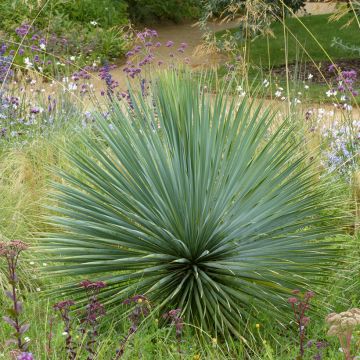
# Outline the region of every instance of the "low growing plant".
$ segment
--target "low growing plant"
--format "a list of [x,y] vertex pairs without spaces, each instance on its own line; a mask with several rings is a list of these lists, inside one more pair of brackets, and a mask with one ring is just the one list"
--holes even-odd
[[347,311],[339,313],[331,313],[326,317],[326,321],[330,326],[328,333],[329,336],[336,336],[339,340],[344,357],[345,360],[351,360],[355,359],[355,355],[359,353],[360,347],[360,340],[356,337],[355,332],[359,327],[360,323],[360,309],[354,308]]
[[294,319],[298,329],[299,343],[299,356],[296,358],[299,360],[303,359],[305,351],[306,329],[309,324],[310,319],[307,315],[307,313],[310,308],[310,301],[315,295],[313,291],[308,291],[302,294],[300,290],[294,290],[293,293],[294,296],[289,298],[288,301],[291,305],[294,315]]
[[126,300],[122,303],[125,305],[131,305],[131,304],[135,305],[131,311],[128,317],[130,321],[130,327],[127,334],[124,338],[120,343],[120,347],[116,351],[115,360],[120,359],[124,354],[127,345],[132,335],[133,335],[137,332],[140,322],[149,315],[150,311],[150,305],[148,300],[145,296],[141,295],[136,295]]
[[6,263],[5,271],[10,289],[5,291],[5,295],[11,302],[12,306],[4,310],[7,315],[3,315],[3,320],[12,327],[13,331],[12,337],[5,343],[8,345],[14,344],[16,347],[19,353],[24,353],[28,348],[29,343],[23,339],[24,334],[28,331],[30,324],[21,320],[21,315],[23,311],[23,305],[19,291],[19,279],[17,275],[17,270],[19,262],[19,257],[22,252],[28,248],[27,244],[19,240],[15,240],[8,242],[0,242],[0,257],[4,258]]

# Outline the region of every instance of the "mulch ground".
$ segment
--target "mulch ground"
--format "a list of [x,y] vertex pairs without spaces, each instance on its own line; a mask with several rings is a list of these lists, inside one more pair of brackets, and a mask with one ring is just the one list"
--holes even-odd
[[[311,62],[307,62],[302,64],[289,64],[288,67],[289,71],[289,75],[291,79],[296,79],[302,81],[307,80],[309,73],[313,75],[312,81],[321,84],[325,84],[326,82],[324,79],[325,76],[328,82],[335,81],[338,75],[334,72],[328,72],[329,67],[332,63],[329,61],[321,62],[316,65]],[[337,60],[335,63],[338,68],[342,70],[355,70],[358,74],[358,78],[360,78],[360,58],[358,59],[349,59]],[[272,69],[272,74],[279,77],[286,77],[286,69],[285,65],[281,65]]]

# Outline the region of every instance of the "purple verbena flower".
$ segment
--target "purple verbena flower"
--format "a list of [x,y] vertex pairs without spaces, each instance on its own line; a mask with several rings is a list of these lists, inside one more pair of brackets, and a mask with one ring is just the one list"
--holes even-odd
[[35,360],[35,359],[32,354],[33,353],[27,352],[22,352],[22,353],[18,355],[16,359],[19,360]]

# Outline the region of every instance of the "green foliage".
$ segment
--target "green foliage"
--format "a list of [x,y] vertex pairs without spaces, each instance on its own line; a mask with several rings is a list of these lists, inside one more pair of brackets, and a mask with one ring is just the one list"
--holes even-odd
[[63,0],[63,3],[55,10],[68,15],[69,20],[78,22],[84,24],[88,24],[92,21],[98,22],[101,27],[106,29],[114,26],[125,25],[128,21],[127,16],[127,5],[125,1],[121,0],[95,0],[97,1],[89,0]]
[[360,46],[359,33],[358,25],[354,22],[348,27],[344,26],[351,16],[347,16],[336,22],[329,22],[329,15],[314,15],[298,19],[294,18],[288,18],[285,23],[288,41],[287,52],[285,55],[284,44],[285,43],[283,25],[281,22],[274,23],[271,27],[274,36],[268,43],[266,37],[261,36],[250,43],[250,61],[255,64],[263,64],[265,65],[269,63],[268,54],[271,54],[270,65],[277,65],[284,64],[287,56],[288,62],[293,62],[300,57],[305,60],[309,60],[308,53],[314,61],[326,61],[330,59],[334,60],[344,58],[356,58],[358,54],[331,46],[333,38],[337,36],[344,40],[345,42]]
[[[217,16],[221,16],[226,15],[231,8],[236,9],[240,12],[251,3],[251,1],[247,0],[203,0],[204,6],[208,13],[210,12]],[[271,15],[276,17],[282,14],[283,10],[287,13],[291,12],[296,12],[305,6],[305,0],[263,0],[262,3],[266,6],[271,7]]]
[[[276,130],[269,110],[253,105],[247,98],[239,104],[227,96],[226,89],[220,88],[215,97],[203,91],[205,82],[192,80],[189,76],[170,74],[152,82],[153,99],[147,100],[137,93],[132,98],[133,109],[126,113],[114,104],[108,120],[99,118],[98,138],[85,136],[83,141],[86,153],[74,147],[68,158],[76,173],[60,173],[65,181],[54,185],[57,190],[55,197],[59,203],[50,221],[62,232],[46,234],[40,249],[57,255],[48,259],[66,264],[51,268],[53,274],[66,275],[97,276],[109,285],[103,293],[105,305],[114,309],[125,299],[135,294],[145,294],[161,308],[181,308],[185,320],[211,333],[238,333],[253,310],[281,319],[287,306],[284,298],[294,287],[305,288],[310,278],[313,284],[324,279],[328,265],[336,252],[334,242],[322,239],[337,231],[324,211],[329,205],[324,199],[327,190],[319,184],[318,175],[299,150],[298,144],[292,140],[286,123]],[[76,291],[75,282],[55,291]]]
[[165,0],[167,1],[159,0],[126,0],[128,5],[128,10],[131,20],[137,22],[152,22],[160,20],[169,20],[177,22],[187,19],[197,18],[200,14],[200,10],[201,8],[197,0]]
[[[21,42],[23,52],[22,56],[16,55],[13,65],[23,67],[25,57],[33,58],[32,45],[38,47],[38,41],[31,38],[45,39],[46,45],[46,52],[40,54],[42,62],[41,71],[50,76],[68,71],[68,68],[55,67],[54,64],[61,62],[74,64],[78,67],[90,65],[94,62],[111,60],[121,58],[127,50],[128,40],[124,26],[128,22],[127,18],[126,5],[123,1],[111,0],[92,1],[84,0],[57,0],[46,3],[31,0],[16,2],[17,6],[14,10],[15,16],[10,16],[12,6],[6,1],[0,5],[0,9],[4,10],[0,16],[0,25],[6,33],[0,35],[0,39],[7,45],[9,50],[17,51]],[[25,37],[16,35],[15,30],[23,24],[32,24],[31,28]]]
[[126,3],[122,0],[99,0],[95,1],[89,0],[53,0],[49,2],[34,0],[17,0],[13,1],[5,0],[0,3],[0,23],[3,30],[10,30],[26,21],[30,22],[35,20],[35,25],[41,28],[49,26],[53,18],[58,16],[66,21],[88,25],[92,21],[97,21],[102,28],[109,28],[115,26],[123,25],[128,22],[127,7]]

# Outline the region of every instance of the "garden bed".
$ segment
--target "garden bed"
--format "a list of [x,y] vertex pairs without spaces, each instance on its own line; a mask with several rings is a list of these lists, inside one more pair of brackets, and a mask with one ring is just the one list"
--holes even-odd
[[[313,83],[322,84],[327,84],[333,80],[336,81],[337,74],[333,71],[329,71],[329,67],[332,70],[333,62],[328,61],[324,61],[319,63],[315,64],[311,62],[307,62],[303,64],[299,64],[293,63],[287,65],[282,65],[274,67],[271,71],[272,75],[282,77],[286,77],[287,68],[291,78],[295,78],[298,80],[303,81],[307,80],[310,74],[312,75],[311,79]],[[335,64],[337,68],[343,71],[349,71],[353,70],[360,74],[360,58],[356,59],[338,59]]]

